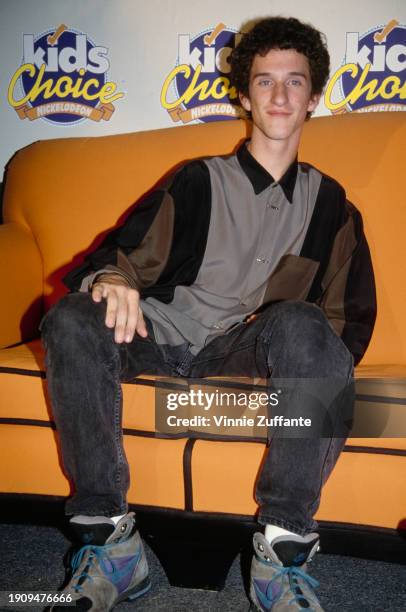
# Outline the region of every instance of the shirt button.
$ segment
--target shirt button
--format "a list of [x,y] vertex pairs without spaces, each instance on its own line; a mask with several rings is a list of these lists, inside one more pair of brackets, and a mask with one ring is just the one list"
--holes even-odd
[[265,260],[261,258],[257,257],[259,258],[256,258],[256,262],[260,263],[264,263]]

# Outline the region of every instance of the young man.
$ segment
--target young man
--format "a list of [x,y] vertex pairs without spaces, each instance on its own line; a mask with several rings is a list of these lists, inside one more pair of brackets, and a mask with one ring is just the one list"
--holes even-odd
[[[263,532],[255,534],[250,593],[253,609],[280,612],[322,609],[313,591],[315,581],[306,574],[306,564],[315,554],[319,541],[313,517],[319,505],[321,489],[343,448],[343,415],[351,412],[353,363],[361,360],[371,337],[376,311],[373,271],[359,213],[346,199],[341,185],[310,166],[296,161],[303,124],[315,109],[328,76],[329,57],[319,31],[294,19],[271,18],[260,21],[242,40],[231,56],[232,77],[244,108],[253,120],[252,138],[235,155],[189,162],[135,208],[123,226],[111,233],[99,249],[65,279],[72,292],[47,313],[42,331],[47,351],[47,377],[66,470],[75,485],[75,493],[66,506],[72,528],[84,545],[75,557],[67,590],[85,610],[108,611],[121,600],[140,596],[149,589],[148,568],[133,514],[127,512],[128,467],[122,444],[120,383],[143,372],[172,376],[246,375],[287,379],[310,380],[332,378],[345,381],[342,391],[331,408],[329,436],[289,439],[274,435],[259,476],[256,493]],[[304,414],[303,395],[294,388],[283,402],[291,417]]]

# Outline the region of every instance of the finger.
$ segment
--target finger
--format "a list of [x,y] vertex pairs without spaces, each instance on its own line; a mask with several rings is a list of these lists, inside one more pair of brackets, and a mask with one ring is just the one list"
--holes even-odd
[[116,292],[113,290],[109,290],[106,297],[107,299],[107,307],[105,321],[106,326],[110,328],[114,328],[116,321],[116,315],[118,303],[118,298]]
[[92,293],[91,291],[92,298],[94,301],[99,302],[102,300],[103,296],[103,292],[104,288],[101,284],[95,284],[92,288]]
[[127,322],[125,332],[125,341],[130,342],[133,340],[137,324],[139,306],[138,305],[138,300],[135,295],[130,291],[127,296],[128,301],[128,305]]
[[146,325],[141,308],[139,306],[139,309],[136,330],[139,335],[143,337],[147,337],[148,333]]
[[116,312],[115,333],[115,339],[116,343],[122,343],[124,339],[125,332],[128,316],[128,307],[127,298],[126,294],[121,292],[117,292],[117,308]]

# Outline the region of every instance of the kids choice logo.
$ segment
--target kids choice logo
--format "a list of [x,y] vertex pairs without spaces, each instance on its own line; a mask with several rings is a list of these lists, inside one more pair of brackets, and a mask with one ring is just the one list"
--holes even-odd
[[59,125],[72,125],[89,118],[94,121],[109,120],[115,110],[113,102],[123,97],[123,93],[117,92],[117,84],[107,80],[107,71],[110,65],[107,55],[108,49],[102,46],[96,46],[84,33],[75,31],[62,24],[56,30],[52,29],[36,37],[31,34],[23,34],[23,61],[12,77],[8,89],[8,102],[14,108],[21,119],[35,120],[41,118]]
[[161,104],[169,113],[173,121],[187,123],[192,121],[207,122],[223,119],[235,119],[241,115],[241,111],[231,103],[238,96],[235,88],[231,87],[229,78],[230,66],[228,59],[231,52],[238,42],[241,36],[236,30],[227,27],[221,22],[213,29],[209,29],[192,38],[188,35],[179,35],[177,65],[168,75],[163,85],[161,95]]
[[406,110],[406,26],[393,19],[384,27],[379,26],[360,36],[358,32],[347,32],[346,53],[344,64],[336,72],[331,79],[327,87],[325,97],[325,103],[328,109],[334,114],[352,111],[362,112],[377,111],[397,111]]

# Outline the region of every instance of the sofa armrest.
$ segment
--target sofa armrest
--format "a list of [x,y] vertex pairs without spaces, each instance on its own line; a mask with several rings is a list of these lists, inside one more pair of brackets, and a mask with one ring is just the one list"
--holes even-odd
[[42,270],[42,259],[37,245],[31,234],[17,223],[8,223],[0,226],[0,278],[2,287],[0,305],[0,348],[33,338],[38,335],[38,326],[42,312],[43,277]]

